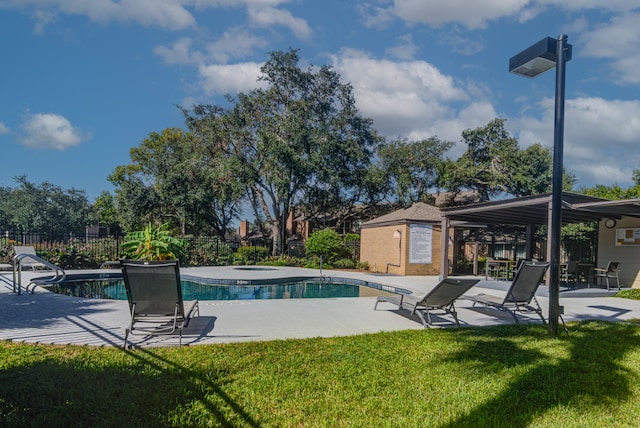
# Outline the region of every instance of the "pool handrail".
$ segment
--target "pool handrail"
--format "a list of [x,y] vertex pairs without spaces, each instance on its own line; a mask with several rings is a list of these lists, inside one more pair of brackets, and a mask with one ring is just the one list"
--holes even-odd
[[37,280],[38,281],[33,280],[25,287],[25,291],[28,292],[31,285],[34,285],[30,292],[33,294],[35,287],[38,285],[59,283],[65,279],[66,275],[65,271],[61,268],[50,262],[34,254],[22,253],[13,257],[13,292],[21,295],[21,288],[22,280],[21,276],[22,272],[22,260],[29,258],[43,265],[54,272],[54,276]]

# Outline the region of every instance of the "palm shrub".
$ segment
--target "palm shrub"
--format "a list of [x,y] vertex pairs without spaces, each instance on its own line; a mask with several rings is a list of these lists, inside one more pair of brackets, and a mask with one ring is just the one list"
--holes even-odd
[[349,257],[349,251],[340,235],[333,230],[326,229],[312,233],[306,242],[306,252],[308,256],[322,257],[324,262],[330,264],[334,263],[338,259]]
[[128,233],[122,246],[126,258],[140,260],[162,260],[177,259],[181,258],[185,248],[184,240],[171,236],[168,223],[162,224],[155,229],[150,222],[143,230]]

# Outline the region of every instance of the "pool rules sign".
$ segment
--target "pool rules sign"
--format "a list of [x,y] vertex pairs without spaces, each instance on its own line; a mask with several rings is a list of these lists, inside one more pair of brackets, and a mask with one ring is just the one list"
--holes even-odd
[[409,255],[409,264],[432,264],[432,226],[423,224],[410,224]]

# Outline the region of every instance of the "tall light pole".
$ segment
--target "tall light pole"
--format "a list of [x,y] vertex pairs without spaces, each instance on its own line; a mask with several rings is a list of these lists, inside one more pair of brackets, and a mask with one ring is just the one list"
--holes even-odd
[[561,312],[559,301],[561,231],[562,223],[562,194],[563,160],[564,113],[565,95],[565,76],[566,62],[571,59],[572,45],[568,44],[566,35],[561,35],[555,40],[548,37],[533,45],[511,58],[509,62],[509,72],[532,78],[556,66],[554,141],[551,216],[550,250],[549,315],[549,331],[553,336],[558,334],[558,323]]

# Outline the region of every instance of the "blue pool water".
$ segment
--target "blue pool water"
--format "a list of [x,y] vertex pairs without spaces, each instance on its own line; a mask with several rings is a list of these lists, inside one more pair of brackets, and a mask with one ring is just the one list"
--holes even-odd
[[[389,294],[388,292],[365,286],[329,281],[308,280],[275,284],[214,284],[202,283],[191,280],[181,280],[183,298],[187,300],[247,300],[270,299],[302,299],[360,297],[364,289],[366,296],[385,294]],[[115,275],[101,274],[99,278],[83,276],[68,279],[62,283],[50,285],[45,288],[55,293],[72,296],[96,299],[103,299],[126,300],[126,292],[121,276]]]

